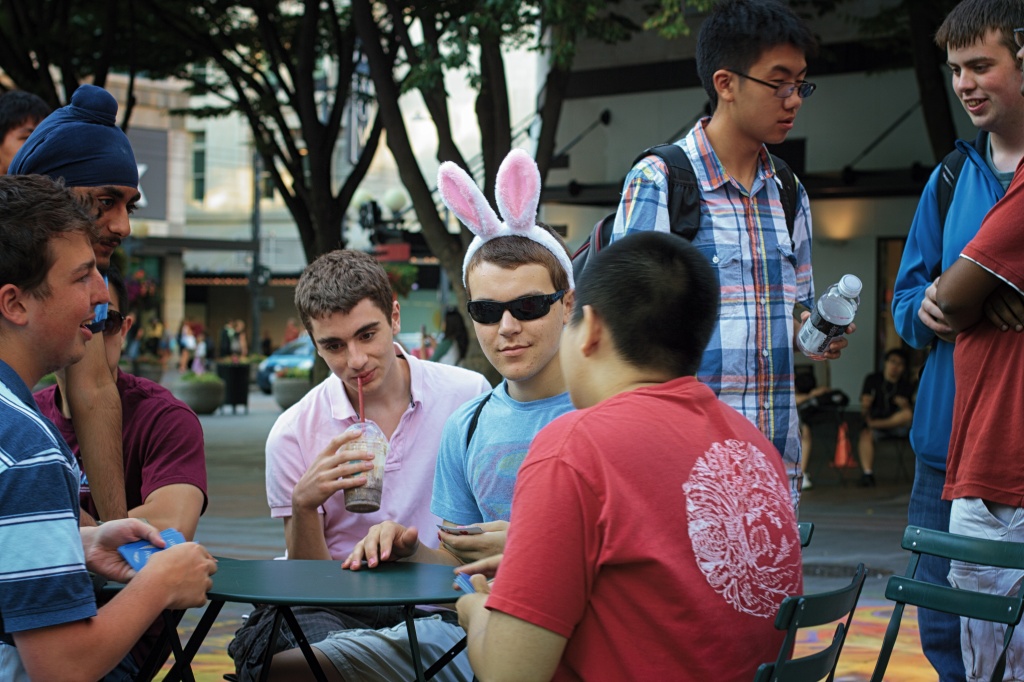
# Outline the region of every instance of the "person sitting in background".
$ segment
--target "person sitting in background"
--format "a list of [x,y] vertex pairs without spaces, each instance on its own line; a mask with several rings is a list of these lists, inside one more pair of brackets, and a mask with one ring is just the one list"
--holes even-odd
[[[694,376],[716,323],[719,293],[712,266],[690,242],[670,234],[646,231],[615,242],[591,259],[579,279],[575,305],[560,344],[561,366],[575,410],[556,419],[534,438],[516,480],[507,543],[492,588],[481,575],[472,578],[476,592],[457,601],[460,622],[467,632],[470,663],[479,679],[570,680],[663,680],[748,682],[760,664],[776,657],[784,635],[772,623],[783,597],[802,591],[802,563],[798,532],[786,471],[773,446],[744,416],[720,400]],[[674,528],[670,541],[654,541],[648,530]],[[557,561],[545,560],[543,549],[557,545]],[[473,572],[472,564],[456,571]]]
[[[207,482],[203,431],[198,418],[190,409],[159,384],[120,371],[118,366],[125,337],[133,325],[133,317],[120,312],[128,298],[122,275],[112,266],[107,272],[110,300],[106,325],[102,332],[108,366],[119,392],[122,408],[125,495],[129,517],[142,519],[160,530],[175,528],[189,541],[193,539],[199,519],[207,504]],[[36,393],[34,397],[41,413],[57,427],[80,466],[81,455],[72,417],[65,400],[66,376],[64,371],[58,371],[56,384]],[[144,638],[107,680],[120,680],[126,674],[134,678],[162,629],[162,619],[157,621]],[[98,515],[87,478],[82,471],[79,493],[81,526],[93,526]]]
[[861,395],[861,411],[865,425],[861,431],[858,444],[858,454],[863,473],[859,485],[869,487],[876,485],[873,469],[876,440],[883,437],[904,437],[908,435],[913,416],[911,403],[913,388],[907,376],[908,356],[902,349],[894,348],[886,352],[883,371],[870,374],[865,378]]
[[455,308],[447,308],[445,316],[443,329],[444,335],[431,356],[431,360],[451,365],[459,365],[465,357],[469,342],[467,330],[461,315]]
[[818,410],[818,398],[831,391],[827,386],[817,387],[813,372],[797,373],[795,380],[795,397],[800,423],[801,447],[801,467],[802,477],[801,490],[805,491],[813,488],[813,484],[808,474],[809,465],[813,442],[810,423],[814,418]]
[[0,175],[6,175],[10,163],[21,147],[41,121],[51,113],[51,107],[38,96],[28,92],[15,90],[0,94]]

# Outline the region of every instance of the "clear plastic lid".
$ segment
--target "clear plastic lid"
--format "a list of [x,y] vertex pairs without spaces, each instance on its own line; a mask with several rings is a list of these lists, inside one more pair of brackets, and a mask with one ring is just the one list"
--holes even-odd
[[862,289],[862,282],[856,275],[850,274],[845,274],[838,283],[838,289],[841,294],[847,297],[852,298],[858,297]]

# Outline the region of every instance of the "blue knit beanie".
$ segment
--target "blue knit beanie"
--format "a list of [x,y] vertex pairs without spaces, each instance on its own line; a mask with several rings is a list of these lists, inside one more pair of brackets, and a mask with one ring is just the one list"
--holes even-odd
[[127,137],[116,124],[117,103],[113,96],[101,88],[91,85],[81,85],[73,94],[70,105],[60,108],[45,118],[29,137],[10,164],[8,174],[43,174],[55,179],[63,177],[66,187],[124,186],[137,188],[139,179],[135,157]]

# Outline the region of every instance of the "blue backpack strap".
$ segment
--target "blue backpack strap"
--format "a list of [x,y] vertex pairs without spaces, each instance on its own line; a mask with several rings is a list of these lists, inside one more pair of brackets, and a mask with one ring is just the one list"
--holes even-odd
[[485,405],[493,395],[493,390],[488,393],[484,399],[479,402],[474,411],[467,431],[466,444],[467,450],[475,432],[480,416]]

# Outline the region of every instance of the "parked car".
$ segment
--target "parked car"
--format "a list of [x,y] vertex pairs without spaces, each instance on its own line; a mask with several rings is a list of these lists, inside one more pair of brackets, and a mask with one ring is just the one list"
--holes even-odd
[[315,352],[314,345],[308,334],[302,334],[300,337],[280,347],[270,355],[258,366],[257,377],[257,384],[262,392],[269,395],[273,390],[273,384],[278,370],[290,368],[311,369],[314,362]]

